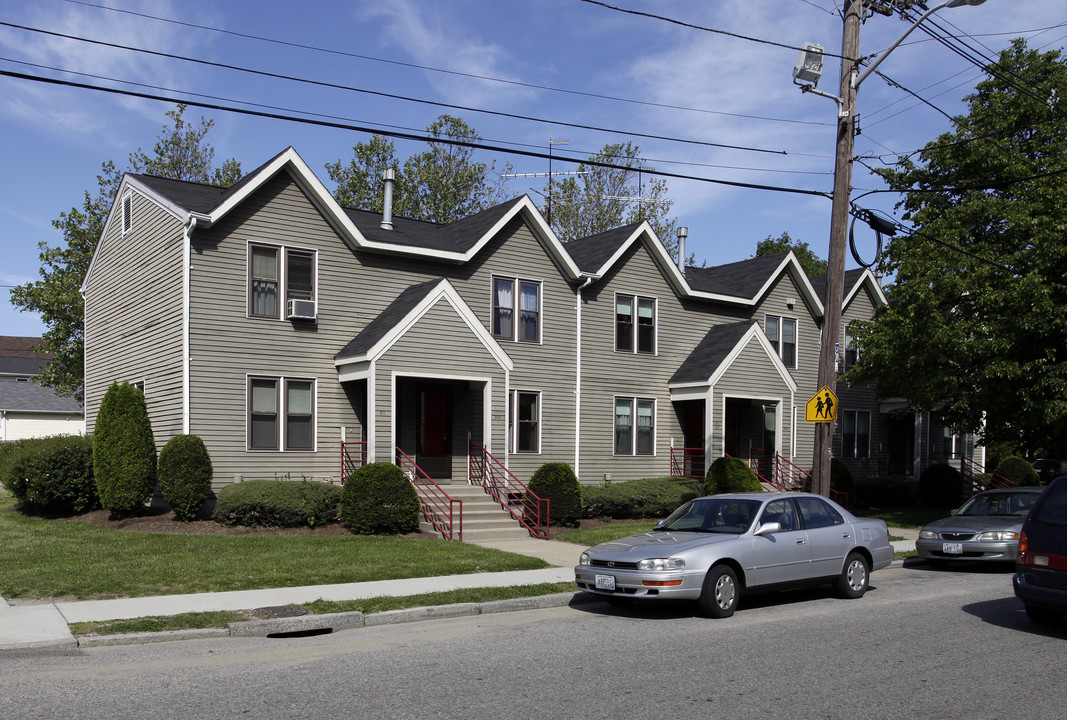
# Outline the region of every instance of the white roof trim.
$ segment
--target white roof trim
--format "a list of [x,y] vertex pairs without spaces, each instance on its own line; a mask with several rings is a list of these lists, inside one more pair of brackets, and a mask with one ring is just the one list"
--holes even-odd
[[843,310],[848,307],[859,292],[862,287],[866,286],[874,297],[876,305],[887,305],[888,301],[870,268],[865,268],[863,272],[855,284],[849,291],[844,299],[842,306]]
[[343,377],[356,376],[345,366],[374,363],[409,331],[426,313],[442,300],[449,304],[499,365],[510,373],[514,368],[514,363],[493,336],[489,333],[469,306],[462,298],[448,280],[442,279],[402,320],[395,325],[364,354],[335,360],[335,365]]
[[729,370],[747,346],[754,340],[758,343],[791,393],[797,392],[798,384],[771,345],[763,330],[758,322],[753,321],[750,327],[738,341],[712,374],[707,381],[699,382],[672,383],[668,385],[672,393],[672,399],[676,395],[675,391],[691,391],[695,388],[710,388],[717,384]]

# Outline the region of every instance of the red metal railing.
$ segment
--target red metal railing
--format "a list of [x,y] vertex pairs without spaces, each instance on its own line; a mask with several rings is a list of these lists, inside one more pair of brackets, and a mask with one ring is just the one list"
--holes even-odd
[[470,480],[480,485],[507,511],[536,538],[545,539],[549,538],[550,514],[550,500],[536,495],[482,445],[471,443],[469,451],[469,468]]
[[705,451],[703,447],[682,448],[670,447],[670,476],[697,479],[703,479],[705,475]]
[[[811,491],[813,484],[813,479],[810,473],[789,461],[779,453],[775,454],[775,482],[770,483],[779,490],[794,491]],[[849,493],[830,488],[829,497],[846,508],[850,507]]]
[[445,539],[462,541],[462,501],[451,497],[433,480],[400,448],[396,448],[397,465],[400,466],[414,486],[419,496],[422,514]]
[[366,441],[345,441],[341,443],[341,484],[355,470],[365,465],[367,456],[367,445]]

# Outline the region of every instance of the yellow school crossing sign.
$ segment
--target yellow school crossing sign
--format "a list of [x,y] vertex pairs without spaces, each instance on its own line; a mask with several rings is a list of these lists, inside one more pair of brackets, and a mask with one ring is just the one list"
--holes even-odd
[[806,422],[821,423],[835,422],[837,418],[838,401],[836,396],[829,388],[824,386],[806,404]]

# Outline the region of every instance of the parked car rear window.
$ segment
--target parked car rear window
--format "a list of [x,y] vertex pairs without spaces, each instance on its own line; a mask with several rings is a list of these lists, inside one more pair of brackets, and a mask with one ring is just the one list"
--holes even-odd
[[1047,525],[1067,527],[1067,482],[1062,480],[1050,486],[1034,507],[1030,517],[1031,521]]

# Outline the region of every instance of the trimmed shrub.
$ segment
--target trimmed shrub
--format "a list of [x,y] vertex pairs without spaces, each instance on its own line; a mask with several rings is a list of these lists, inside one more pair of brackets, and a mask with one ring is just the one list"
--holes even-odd
[[250,480],[226,486],[219,491],[213,520],[225,526],[274,527],[296,527],[324,525],[336,521],[342,493],[341,487],[317,481],[261,480]]
[[749,466],[737,457],[723,456],[714,461],[709,469],[705,485],[705,493],[709,495],[736,492],[756,492],[764,490],[758,478]]
[[[528,484],[529,491],[541,498],[549,500],[549,513],[551,525],[562,526],[577,526],[581,519],[583,502],[582,489],[574,472],[569,464],[561,462],[545,463],[535,471]],[[528,510],[533,507],[533,503],[527,501],[526,506]]]
[[102,506],[117,517],[131,516],[139,512],[154,493],[157,480],[157,460],[154,440],[143,393],[127,383],[120,384],[114,383],[105,393],[97,416],[93,440],[94,458],[94,473]]
[[91,438],[83,436],[53,436],[55,437],[29,439],[9,444],[5,451],[0,474],[4,487],[10,491],[23,510],[40,514],[55,514],[84,513],[99,507],[99,500],[93,474],[93,443]]
[[848,493],[850,497],[854,494],[854,481],[851,472],[844,462],[836,457],[831,458],[831,488],[838,492]]
[[158,477],[162,496],[171,508],[179,521],[191,521],[197,518],[205,502],[210,495],[213,470],[209,454],[201,438],[194,435],[179,434],[171,438],[160,452],[158,462]]
[[959,505],[963,490],[963,478],[959,471],[948,465],[936,463],[927,467],[920,476],[917,490],[920,504],[927,507],[937,509],[950,509]]
[[346,480],[341,494],[340,521],[345,528],[356,534],[399,534],[419,531],[420,506],[417,491],[399,466],[388,463],[371,463],[355,470]]
[[998,463],[995,470],[995,474],[1000,475],[1017,485],[1023,486],[1040,485],[1039,475],[1030,462],[1019,456],[1008,456]]
[[665,517],[686,502],[702,494],[703,486],[699,481],[686,478],[668,478],[638,479],[612,484],[582,487],[583,503],[582,517],[588,518],[632,519]]

